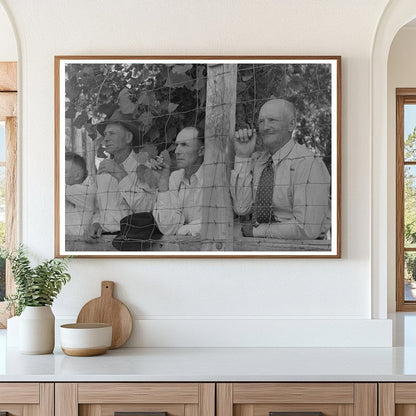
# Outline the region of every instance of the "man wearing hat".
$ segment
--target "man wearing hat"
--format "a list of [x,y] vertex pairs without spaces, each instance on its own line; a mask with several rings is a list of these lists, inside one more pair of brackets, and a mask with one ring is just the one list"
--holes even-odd
[[132,120],[130,115],[124,114],[117,109],[108,120],[97,125],[97,130],[103,137],[102,148],[111,156],[102,161],[99,166],[96,177],[97,187],[96,203],[98,208],[92,222],[87,231],[86,240],[91,242],[95,241],[103,234],[116,234],[120,229],[120,220],[125,217],[134,213],[152,211],[156,192],[138,181],[136,171],[139,165],[136,155],[133,148],[137,146],[140,132],[135,120]]

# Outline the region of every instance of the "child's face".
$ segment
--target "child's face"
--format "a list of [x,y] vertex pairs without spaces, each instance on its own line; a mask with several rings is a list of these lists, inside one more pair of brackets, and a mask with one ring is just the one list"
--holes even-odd
[[66,185],[70,185],[79,184],[83,182],[84,173],[82,168],[78,165],[72,161],[68,160],[70,161],[65,161],[65,181]]

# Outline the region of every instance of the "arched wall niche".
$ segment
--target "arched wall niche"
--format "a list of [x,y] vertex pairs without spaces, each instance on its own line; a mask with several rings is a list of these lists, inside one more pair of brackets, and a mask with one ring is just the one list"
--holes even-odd
[[396,35],[401,28],[411,21],[416,18],[416,3],[412,0],[391,0],[386,7],[375,33],[371,55],[371,89],[370,94],[371,116],[371,140],[372,152],[371,164],[372,180],[371,210],[372,225],[371,251],[372,257],[372,315],[374,319],[385,319],[388,312],[394,312],[392,305],[395,302],[389,302],[389,308],[387,300],[394,293],[395,265],[395,172],[391,162],[395,155],[389,154],[390,142],[396,137],[389,137],[388,130],[389,109],[388,102],[388,61],[390,48]]

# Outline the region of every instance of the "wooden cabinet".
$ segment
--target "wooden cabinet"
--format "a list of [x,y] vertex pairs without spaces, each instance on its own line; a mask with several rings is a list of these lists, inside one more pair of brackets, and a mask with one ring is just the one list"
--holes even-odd
[[17,416],[54,416],[54,385],[51,383],[0,383],[0,415]]
[[304,415],[341,416],[377,416],[377,402],[378,392],[377,383],[210,383],[56,383],[55,388],[55,416],[113,416],[118,413],[145,416],[147,412],[170,416],[269,416],[273,411],[278,416],[278,412],[284,412],[288,415]]
[[217,416],[269,416],[273,412],[281,412],[287,415],[299,416],[303,414],[318,416],[320,411],[323,416],[377,416],[377,383],[219,383],[217,387]]
[[112,416],[116,415],[165,416],[267,416],[294,415],[351,416],[416,416],[416,383],[303,383],[142,383],[130,382],[113,383],[0,383],[0,416],[5,412],[9,416]]
[[[129,412],[133,416],[135,412],[149,412],[153,414],[166,412],[167,416],[215,416],[215,383],[123,383],[56,383],[55,388],[55,416],[113,416],[118,412]],[[142,413],[141,416],[146,416],[146,413]]]
[[379,383],[379,416],[416,416],[416,382],[411,383]]

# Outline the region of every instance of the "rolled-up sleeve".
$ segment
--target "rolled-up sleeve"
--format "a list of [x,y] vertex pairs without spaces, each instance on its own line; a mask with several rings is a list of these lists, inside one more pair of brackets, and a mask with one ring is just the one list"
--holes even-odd
[[84,208],[87,210],[94,211],[95,202],[96,186],[88,183],[89,184],[82,184],[66,185],[65,190],[65,198],[76,206]]
[[184,225],[185,219],[182,209],[180,205],[178,190],[169,190],[162,192],[158,192],[154,210],[153,211],[153,215],[160,231],[165,235],[172,235],[176,234],[180,227]]

